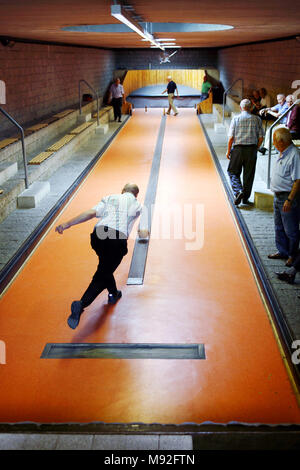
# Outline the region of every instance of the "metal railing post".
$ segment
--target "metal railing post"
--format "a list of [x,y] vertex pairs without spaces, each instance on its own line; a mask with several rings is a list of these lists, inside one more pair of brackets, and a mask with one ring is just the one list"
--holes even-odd
[[222,121],[224,125],[225,117],[225,112],[226,98],[228,93],[233,87],[237,82],[241,80],[242,84],[242,92],[241,94],[243,98],[244,84],[243,78],[239,78],[235,80],[228,89],[225,90],[223,94],[223,117]]
[[96,96],[97,100],[97,124],[99,127],[99,97],[97,92],[96,91],[86,80],[82,79],[80,80],[79,81],[79,103],[80,115],[82,112],[82,105],[81,88],[81,82],[84,82],[93,92]]
[[21,135],[22,148],[23,158],[24,169],[25,177],[24,176],[25,183],[25,187],[27,190],[29,186],[28,181],[28,172],[27,168],[26,151],[25,146],[24,131],[22,127],[2,108],[0,106],[0,112],[6,116],[20,131]]
[[282,120],[282,118],[286,116],[294,107],[300,103],[300,99],[298,99],[282,114],[278,117],[276,121],[270,126],[269,130],[270,136],[269,140],[268,157],[268,163],[267,182],[267,189],[270,189],[271,173],[271,151],[273,143],[272,141],[272,137],[273,129],[276,124]]

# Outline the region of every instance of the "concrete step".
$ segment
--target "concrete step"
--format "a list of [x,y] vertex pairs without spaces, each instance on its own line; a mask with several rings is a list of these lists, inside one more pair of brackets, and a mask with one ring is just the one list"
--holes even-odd
[[1,185],[6,181],[16,175],[18,168],[17,162],[3,162],[5,163],[0,163],[0,185]]
[[37,181],[39,182],[34,182],[31,186],[20,194],[17,199],[17,204],[18,208],[35,208],[38,204],[50,191],[50,182],[43,182]]

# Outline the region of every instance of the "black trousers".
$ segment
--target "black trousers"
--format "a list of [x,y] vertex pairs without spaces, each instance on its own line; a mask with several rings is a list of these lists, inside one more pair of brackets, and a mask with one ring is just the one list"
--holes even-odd
[[123,98],[122,97],[120,98],[112,98],[112,104],[114,112],[114,118],[116,121],[117,117],[119,119],[121,119],[121,114]]
[[[257,156],[257,145],[236,145],[232,150],[230,156],[230,160],[229,165],[227,170],[230,178],[233,191],[236,196],[241,190],[244,194],[243,199],[247,200],[250,196],[252,189],[255,172]],[[243,169],[243,186],[241,183],[240,176]]]
[[99,257],[99,264],[90,284],[81,299],[83,308],[84,308],[91,304],[100,293],[106,288],[110,294],[116,294],[117,290],[116,283],[113,274],[114,272],[121,262],[123,257],[127,254],[127,238],[119,238],[119,232],[113,232],[117,236],[112,238],[108,236],[108,237],[101,239],[98,238],[95,229],[91,236],[91,245],[93,249]]

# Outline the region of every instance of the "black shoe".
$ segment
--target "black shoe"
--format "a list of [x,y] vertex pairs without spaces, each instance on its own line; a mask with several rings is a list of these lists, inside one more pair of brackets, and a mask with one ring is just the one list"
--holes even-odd
[[270,259],[288,259],[288,256],[283,255],[279,252],[275,252],[277,253],[269,254],[268,257]]
[[255,203],[250,202],[248,199],[244,199],[242,200],[243,204],[249,205],[253,205]]
[[118,300],[122,297],[122,292],[118,290],[116,294],[109,294],[108,297],[108,304],[116,304]]
[[285,271],[281,272],[277,272],[275,273],[279,279],[286,282],[290,284],[293,284],[295,279],[295,274],[289,274]]
[[71,305],[71,312],[72,312],[67,321],[70,328],[74,329],[78,326],[80,319],[81,314],[83,311],[82,302],[80,301],[73,301]]
[[239,192],[236,197],[234,201],[234,203],[235,205],[239,205],[243,198],[243,192]]
[[264,147],[260,147],[259,149],[258,147],[258,152],[259,152],[264,155],[265,155],[265,154],[267,151],[268,150]]
[[118,122],[122,122],[120,118],[118,121]]

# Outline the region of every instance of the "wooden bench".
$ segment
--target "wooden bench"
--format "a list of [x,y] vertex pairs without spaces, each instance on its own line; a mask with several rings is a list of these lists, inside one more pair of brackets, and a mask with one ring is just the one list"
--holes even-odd
[[127,114],[132,115],[132,103],[126,101],[126,102],[123,103],[122,108],[122,114]]
[[197,114],[211,114],[213,111],[213,94],[210,90],[208,98],[197,104]]

